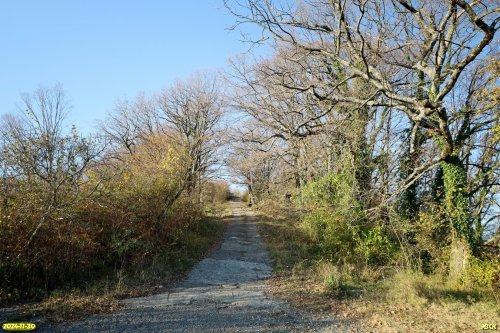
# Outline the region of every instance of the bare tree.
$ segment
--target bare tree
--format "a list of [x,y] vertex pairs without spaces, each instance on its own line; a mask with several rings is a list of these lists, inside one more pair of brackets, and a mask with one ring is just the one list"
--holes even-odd
[[1,160],[4,176],[2,180],[17,183],[16,188],[26,189],[24,195],[34,195],[25,202],[32,202],[41,206],[43,211],[39,212],[39,221],[25,246],[29,245],[50,214],[74,203],[80,195],[80,188],[85,182],[85,172],[90,163],[103,151],[105,145],[99,145],[91,139],[80,137],[74,127],[68,135],[65,130],[64,121],[70,107],[64,92],[61,86],[55,86],[51,88],[41,87],[31,94],[23,94],[21,111],[24,117],[8,116],[4,117],[0,130],[0,135],[2,139],[2,156]]
[[[292,48],[279,47],[272,58],[248,65],[241,57],[239,62],[233,62],[234,74],[233,84],[236,88],[233,99],[235,109],[239,110],[253,119],[245,128],[245,132],[240,139],[248,142],[273,143],[279,141],[283,144],[288,145],[295,171],[295,183],[301,197],[302,188],[312,175],[320,176],[322,172],[314,169],[314,165],[309,162],[314,155],[305,153],[310,151],[322,141],[333,139],[344,142],[344,148],[351,153],[357,181],[359,188],[358,193],[360,197],[366,197],[371,188],[370,179],[372,168],[373,138],[382,130],[380,126],[368,134],[368,125],[375,116],[377,109],[371,109],[364,105],[358,107],[351,103],[339,102],[328,99],[318,99],[313,91],[301,89],[296,87],[314,85],[324,93],[337,90],[339,94],[364,98],[373,92],[360,80],[354,81],[357,85],[349,85],[342,70],[334,68],[320,56],[299,52]],[[327,157],[331,162],[334,152],[330,149]],[[388,111],[385,107],[385,111],[379,112],[384,118]],[[336,74],[339,82],[334,82]],[[318,153],[326,152],[319,150],[314,150]],[[319,139],[310,138],[315,136]]]
[[141,142],[147,140],[148,136],[155,135],[161,131],[161,121],[158,115],[158,108],[155,99],[146,95],[145,93],[139,93],[134,100],[120,100],[116,102],[115,109],[108,116],[105,122],[100,125],[103,132],[116,144],[130,154],[135,153],[135,147]]
[[225,103],[220,79],[216,75],[206,74],[198,74],[185,81],[179,81],[172,87],[163,91],[159,97],[160,118],[166,122],[166,127],[174,130],[180,135],[171,139],[180,140],[179,144],[187,150],[189,158],[187,169],[186,189],[188,194],[192,194],[194,189],[199,185],[203,177],[218,161],[216,155],[217,149],[220,145],[221,127],[221,120],[223,116]]

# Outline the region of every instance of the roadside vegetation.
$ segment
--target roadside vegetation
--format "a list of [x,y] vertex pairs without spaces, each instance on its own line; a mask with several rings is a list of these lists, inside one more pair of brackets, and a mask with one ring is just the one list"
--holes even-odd
[[33,93],[24,95],[20,114],[3,117],[0,129],[0,183],[0,306],[19,301],[46,300],[30,310],[48,312],[54,319],[117,308],[116,298],[153,292],[181,276],[221,238],[224,227],[221,219],[230,193],[226,181],[212,179],[213,169],[219,158],[219,138],[215,135],[220,129],[224,108],[222,96],[216,88],[216,76],[199,75],[151,97],[140,95],[133,101],[121,101],[103,124],[100,131],[91,137],[82,137],[74,128],[68,129],[64,119],[70,107],[61,87],[41,87]]
[[[451,283],[446,274],[427,273],[407,267],[396,260],[397,255],[384,264],[366,265],[366,249],[346,259],[342,259],[342,252],[333,260],[318,247],[314,239],[309,234],[300,214],[283,213],[283,209],[268,203],[260,211],[259,232],[263,235],[274,262],[274,274],[268,284],[270,291],[274,296],[288,301],[295,307],[311,311],[331,313],[344,320],[350,320],[357,323],[363,331],[398,332],[471,332],[479,330],[481,323],[496,323],[499,316],[498,273],[498,263],[489,262],[489,267],[484,267],[484,262],[471,264],[460,283]],[[331,242],[345,243],[344,235],[340,234],[331,238]]]
[[235,18],[235,30],[249,24],[259,26],[263,34],[247,40],[255,46],[267,44],[272,53],[270,57],[256,59],[241,57],[233,61],[234,106],[240,113],[245,125],[235,130],[231,166],[248,188],[247,201],[263,213],[261,228],[275,259],[276,278],[272,281],[276,293],[302,307],[307,304],[347,316],[365,316],[373,331],[449,332],[478,330],[482,323],[498,324],[500,292],[500,198],[498,50],[493,41],[498,27],[498,9],[492,1],[318,1],[286,2],[266,0],[228,1],[224,3]]

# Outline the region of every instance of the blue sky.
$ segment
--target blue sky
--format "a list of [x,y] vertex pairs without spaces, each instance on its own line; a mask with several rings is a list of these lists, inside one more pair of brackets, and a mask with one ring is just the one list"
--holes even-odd
[[61,83],[66,91],[73,108],[68,120],[84,133],[92,131],[96,119],[103,119],[107,111],[111,110],[117,98],[132,98],[140,91],[155,92],[169,85],[177,78],[183,78],[196,71],[227,68],[229,58],[247,50],[249,44],[242,43],[240,33],[225,30],[235,21],[222,7],[222,0],[99,0],[6,0],[0,2],[0,114],[15,112],[20,100],[20,93],[34,91],[40,84],[48,86]]

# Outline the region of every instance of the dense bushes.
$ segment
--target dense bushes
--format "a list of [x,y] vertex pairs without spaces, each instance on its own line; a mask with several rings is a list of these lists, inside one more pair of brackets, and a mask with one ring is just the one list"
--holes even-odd
[[[220,226],[205,219],[200,205],[194,204],[187,198],[181,198],[165,211],[164,201],[172,191],[172,177],[168,177],[173,167],[165,163],[145,165],[143,158],[133,161],[128,161],[119,172],[109,179],[94,178],[101,170],[95,172],[80,194],[83,198],[58,210],[54,208],[47,212],[37,201],[29,201],[30,193],[17,193],[1,208],[0,233],[0,246],[1,302],[11,299],[41,296],[52,290],[63,286],[80,284],[84,281],[99,278],[115,279],[120,274],[127,273],[130,277],[139,276],[149,269],[163,270],[163,276],[180,271],[202,254],[220,231]],[[31,242],[27,244],[37,224],[44,220]],[[98,188],[91,193],[85,191]]]
[[[292,220],[266,226],[266,232],[277,227],[287,228],[295,234],[291,239],[282,241],[290,244],[285,246],[291,254],[275,253],[279,265],[284,265],[280,261],[283,256],[290,257],[291,272],[303,271],[305,262],[328,291],[339,293],[347,293],[349,288],[360,288],[379,283],[382,278],[390,278],[394,274],[397,281],[400,272],[424,274],[422,279],[426,284],[428,279],[446,279],[452,241],[451,227],[446,218],[446,207],[430,202],[421,205],[421,209],[416,220],[410,221],[392,207],[382,205],[371,210],[363,209],[359,194],[359,187],[353,169],[346,168],[311,181],[303,188],[303,208],[296,211],[297,215],[284,218]],[[468,292],[472,290],[483,295],[489,291],[497,292],[499,287],[500,267],[487,247],[477,251],[458,281],[450,281],[447,289]],[[271,200],[267,197],[260,207],[268,213]],[[270,217],[281,215],[274,212],[269,212]],[[277,237],[271,233],[272,242]]]
[[309,183],[304,191],[304,201],[310,211],[303,217],[303,227],[306,232],[314,241],[319,250],[325,258],[332,262],[340,263],[372,266],[389,264],[393,258],[396,248],[387,226],[379,221],[371,221],[363,212],[357,198],[355,180],[354,176],[348,172],[334,174],[328,174],[317,181]]
[[[191,158],[182,142],[175,139],[178,134],[171,129],[143,132],[132,150],[125,149],[109,135],[99,140],[80,137],[74,128],[68,135],[63,128],[65,98],[59,87],[49,89],[41,88],[36,94],[26,97],[27,114],[25,118],[10,116],[5,118],[0,127],[2,154],[0,160],[0,303],[21,299],[38,298],[60,288],[74,288],[105,281],[109,288],[121,289],[125,286],[137,284],[150,285],[184,270],[203,254],[221,232],[221,224],[215,220],[207,218],[198,197],[190,196],[184,191],[191,168]],[[206,190],[205,198],[209,202],[226,200],[228,185],[220,181]]]

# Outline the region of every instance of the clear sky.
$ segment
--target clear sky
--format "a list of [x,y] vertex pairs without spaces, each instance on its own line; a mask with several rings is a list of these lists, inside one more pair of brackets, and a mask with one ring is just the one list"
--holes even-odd
[[34,91],[40,84],[48,86],[61,83],[66,91],[73,108],[68,120],[84,133],[90,132],[98,119],[103,119],[107,111],[111,110],[117,98],[132,98],[140,91],[155,92],[169,85],[177,78],[183,78],[196,71],[227,68],[229,58],[247,50],[249,45],[240,42],[240,33],[225,30],[235,21],[223,8],[221,0],[4,0],[0,4],[0,114],[15,112],[20,100],[20,93]]

